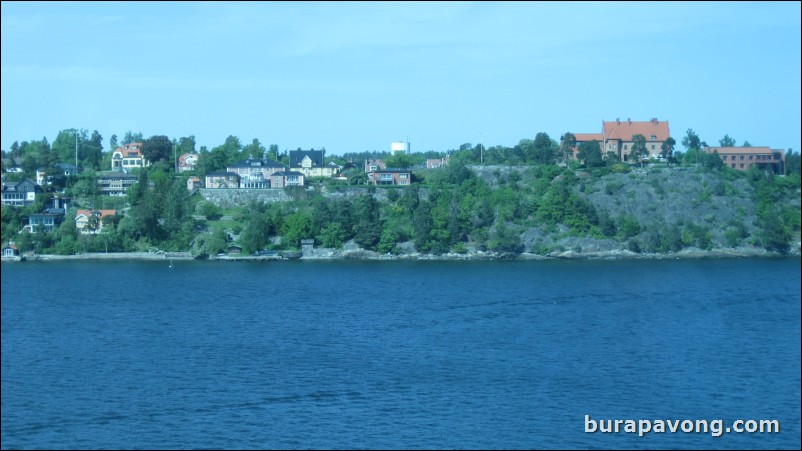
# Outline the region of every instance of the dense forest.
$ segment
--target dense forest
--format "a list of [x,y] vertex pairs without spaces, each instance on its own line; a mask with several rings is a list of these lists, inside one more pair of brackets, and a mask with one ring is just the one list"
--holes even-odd
[[[209,173],[246,158],[269,156],[280,162],[287,158],[277,145],[262,146],[257,139],[245,146],[235,136],[211,150],[202,147],[195,172],[175,174],[173,155],[195,150],[194,136],[170,140],[160,135],[146,139],[129,131],[119,143],[143,142],[143,152],[153,165],[138,171],[138,182],[122,197],[100,196],[95,178],[111,164],[98,133],[65,129],[51,146],[46,140],[24,142],[3,153],[4,170],[14,161],[21,161],[23,173],[3,174],[9,180],[33,176],[36,169],[79,160],[80,175],[53,179],[34,204],[26,207],[2,207],[2,241],[14,243],[23,252],[67,255],[86,252],[189,251],[197,257],[214,256],[237,244],[245,255],[264,250],[297,250],[302,239],[313,238],[317,247],[337,249],[348,243],[383,254],[418,253],[435,254],[489,251],[508,256],[527,252],[543,255],[565,250],[624,249],[639,253],[665,253],[690,248],[706,250],[750,246],[781,253],[798,250],[800,231],[800,154],[788,150],[784,176],[761,170],[738,171],[725,167],[718,156],[699,150],[706,146],[691,129],[682,141],[686,152],[674,152],[672,138],[661,159],[632,165],[600,152],[598,144],[580,145],[577,159],[569,158],[570,136],[563,136],[561,145],[543,132],[512,147],[463,144],[454,150],[390,156],[387,152],[346,153],[325,158],[345,166],[345,180],[313,179],[306,188],[286,188],[292,201],[241,205],[225,209],[186,189],[186,177]],[[413,183],[407,187],[367,187],[362,164],[367,157],[389,159],[388,167],[412,167]],[[60,192],[72,199],[63,223],[51,233],[21,231],[30,215],[44,210]],[[79,234],[73,219],[78,208],[118,210],[116,216],[105,218],[101,234]],[[448,166],[428,170],[421,167],[426,158],[438,158],[450,155]],[[109,142],[111,148],[119,144],[115,135]]]

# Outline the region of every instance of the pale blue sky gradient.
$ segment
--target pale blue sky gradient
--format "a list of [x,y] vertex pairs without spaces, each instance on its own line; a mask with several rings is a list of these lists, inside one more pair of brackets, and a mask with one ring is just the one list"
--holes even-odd
[[671,134],[679,142],[689,127],[711,146],[727,133],[738,142],[800,151],[800,85],[800,2],[622,3],[482,3],[340,3],[216,3],[157,2],[65,3],[2,2],[2,148],[8,150],[12,142],[45,138],[52,143],[60,129],[77,128],[100,131],[106,151],[112,133],[121,138],[128,130],[173,138],[195,135],[198,146],[215,147],[234,134],[246,145],[257,137],[263,145],[278,144],[280,149],[325,148],[330,155],[369,150],[389,151],[391,142],[409,139],[413,151],[447,151],[467,142],[510,146],[544,131],[557,141],[563,132],[599,133],[602,120],[669,120]]

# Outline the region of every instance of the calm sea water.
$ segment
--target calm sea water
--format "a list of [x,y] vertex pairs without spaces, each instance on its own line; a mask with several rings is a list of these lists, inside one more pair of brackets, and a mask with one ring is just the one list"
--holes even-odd
[[[166,262],[28,262],[2,265],[2,448],[575,448],[800,448],[800,259],[657,261],[438,262],[175,262],[172,270]],[[584,433],[585,414],[594,419],[724,419],[778,419],[782,425],[780,434],[665,434]]]

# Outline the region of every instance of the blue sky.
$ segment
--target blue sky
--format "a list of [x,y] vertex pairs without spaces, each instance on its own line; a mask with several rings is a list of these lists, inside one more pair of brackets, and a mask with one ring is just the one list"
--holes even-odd
[[454,149],[463,143],[510,146],[544,131],[557,141],[563,132],[600,133],[602,120],[669,120],[671,134],[679,142],[689,127],[711,146],[727,133],[738,143],[801,150],[800,2],[620,3],[431,2],[369,3],[186,2],[44,3],[3,1],[1,26],[2,148],[8,150],[12,142],[46,138],[52,143],[60,129],[79,128],[102,133],[105,151],[112,133],[121,138],[127,130],[173,138],[192,135],[210,150],[234,134],[246,145],[257,137],[263,145],[278,144],[280,149],[325,148],[329,154],[390,149],[390,142],[409,139],[413,151]]

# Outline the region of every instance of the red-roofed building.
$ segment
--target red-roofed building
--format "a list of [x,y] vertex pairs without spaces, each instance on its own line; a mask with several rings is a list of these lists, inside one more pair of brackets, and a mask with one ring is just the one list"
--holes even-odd
[[646,140],[646,146],[650,157],[656,158],[660,154],[662,145],[670,135],[669,126],[667,121],[658,121],[656,117],[649,121],[632,121],[628,119],[627,121],[603,121],[603,155],[611,151],[615,153],[622,161],[626,161],[634,143],[633,137],[638,134],[643,135]]
[[648,121],[632,121],[628,118],[625,122],[620,120],[612,121],[602,121],[602,133],[575,133],[576,143],[574,155],[580,144],[594,140],[599,141],[603,157],[612,151],[621,161],[627,161],[634,142],[633,136],[640,134],[645,137],[647,149],[650,157],[655,158],[660,154],[662,145],[670,135],[668,121],[660,121],[656,117]]
[[755,165],[765,168],[769,168],[778,174],[784,174],[785,156],[782,150],[771,149],[767,147],[709,147],[705,149],[708,153],[717,152],[725,166],[735,169],[745,171]]

